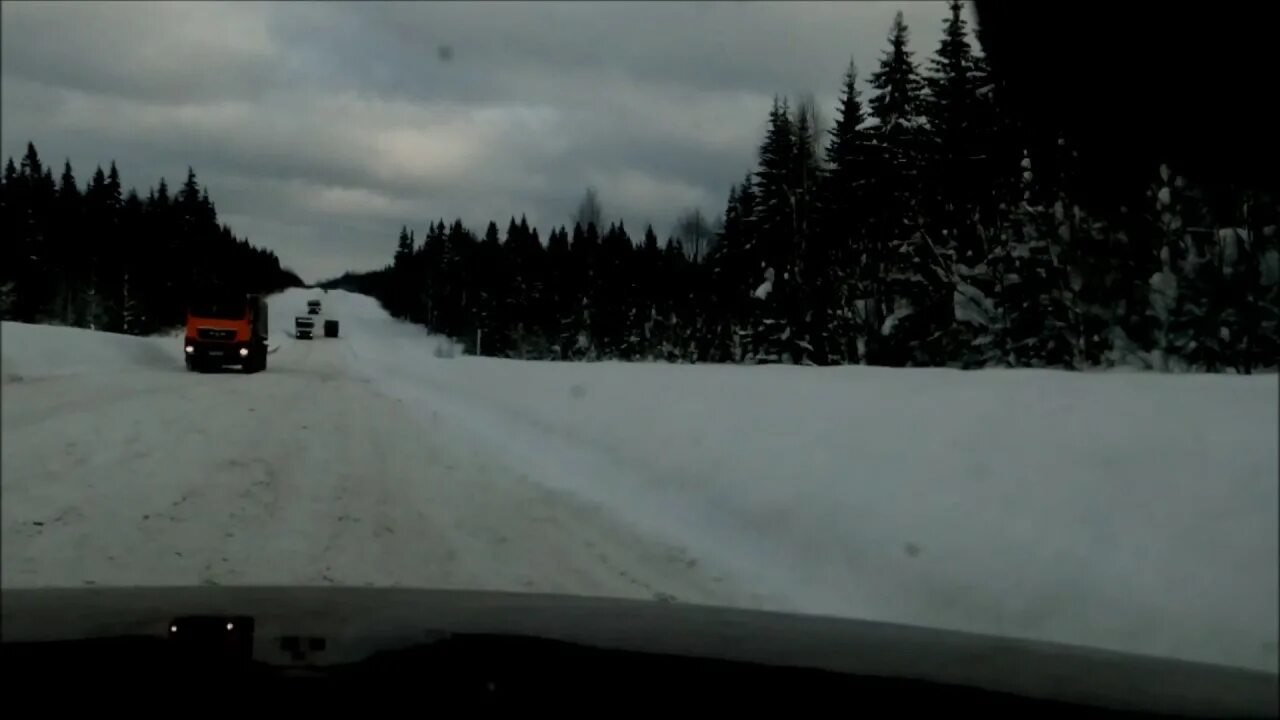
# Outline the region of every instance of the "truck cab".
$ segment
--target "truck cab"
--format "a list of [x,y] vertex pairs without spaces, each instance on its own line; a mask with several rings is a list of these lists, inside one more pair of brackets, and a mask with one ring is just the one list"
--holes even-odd
[[267,362],[267,303],[261,296],[238,293],[212,293],[203,295],[189,305],[184,342],[184,352],[187,370],[200,371],[230,365],[239,365],[246,374],[265,370]]
[[297,316],[295,319],[295,337],[299,339],[313,339],[314,335],[315,322],[314,319],[308,316]]

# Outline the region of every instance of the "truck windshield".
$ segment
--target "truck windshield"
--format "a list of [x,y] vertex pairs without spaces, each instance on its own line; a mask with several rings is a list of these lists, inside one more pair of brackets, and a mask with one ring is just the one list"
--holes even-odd
[[204,299],[192,304],[190,314],[195,317],[219,319],[243,319],[246,315],[246,304],[244,299],[228,298],[220,298],[218,299]]

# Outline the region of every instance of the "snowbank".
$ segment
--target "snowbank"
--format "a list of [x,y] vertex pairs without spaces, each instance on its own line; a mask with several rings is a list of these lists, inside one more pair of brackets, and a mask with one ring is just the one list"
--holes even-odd
[[134,370],[141,368],[164,369],[182,369],[181,341],[174,336],[139,337],[93,331],[79,328],[4,322],[0,326],[0,361],[4,383],[16,382],[67,375]]
[[369,379],[420,412],[448,416],[461,430],[452,441],[513,462],[532,478],[611,507],[638,525],[729,567],[791,609],[1069,642],[1277,669],[1277,434],[1277,377],[996,370],[986,371],[540,363],[465,357],[442,361],[378,340],[421,332],[386,318],[370,299],[350,297],[348,329]]
[[[141,337],[93,331],[81,328],[8,322],[0,324],[0,356],[2,364],[3,382],[8,383],[87,373],[150,370],[183,370],[181,347],[182,329],[148,337]],[[273,347],[293,339],[294,316],[306,314],[306,300],[324,296],[321,291],[297,288],[268,297],[270,342]]]

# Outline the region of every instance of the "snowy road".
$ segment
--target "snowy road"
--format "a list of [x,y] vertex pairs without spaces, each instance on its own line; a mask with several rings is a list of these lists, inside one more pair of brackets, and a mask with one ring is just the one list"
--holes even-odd
[[641,537],[598,507],[534,483],[474,451],[441,442],[438,415],[411,416],[399,401],[377,392],[355,367],[358,357],[350,340],[295,342],[285,338],[263,375],[188,374],[173,355],[172,366],[10,383],[4,389],[3,586],[37,585],[325,584],[504,589],[718,602],[743,596],[681,548]]
[[[1268,670],[1280,667],[1275,608],[1280,600],[1276,377],[1166,376],[1152,374],[689,366],[637,363],[542,363],[448,356],[449,343],[389,317],[367,296],[294,290],[271,299],[274,352],[265,374],[191,374],[183,369],[178,338],[131,338],[64,328],[4,324],[1,584],[5,587],[109,585],[369,585],[572,593],[820,613],[1064,642]],[[288,336],[293,316],[314,296],[342,323],[342,338],[298,342]]]

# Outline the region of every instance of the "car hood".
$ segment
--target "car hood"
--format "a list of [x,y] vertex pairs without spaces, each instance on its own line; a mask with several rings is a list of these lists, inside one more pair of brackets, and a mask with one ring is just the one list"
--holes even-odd
[[711,658],[963,685],[1039,698],[1151,712],[1202,715],[1272,716],[1280,712],[1280,677],[1260,671],[1092,649],[1086,647],[868,621],[661,602],[502,592],[376,588],[214,586],[166,588],[4,589],[0,594],[0,625],[4,642],[56,641],[132,635],[165,636],[171,619],[188,615],[251,616],[256,624],[254,658],[270,664],[292,664],[277,642],[281,636],[320,636],[328,641],[322,664],[359,661],[378,651],[403,648],[446,634],[476,633],[536,637],[603,648]]

